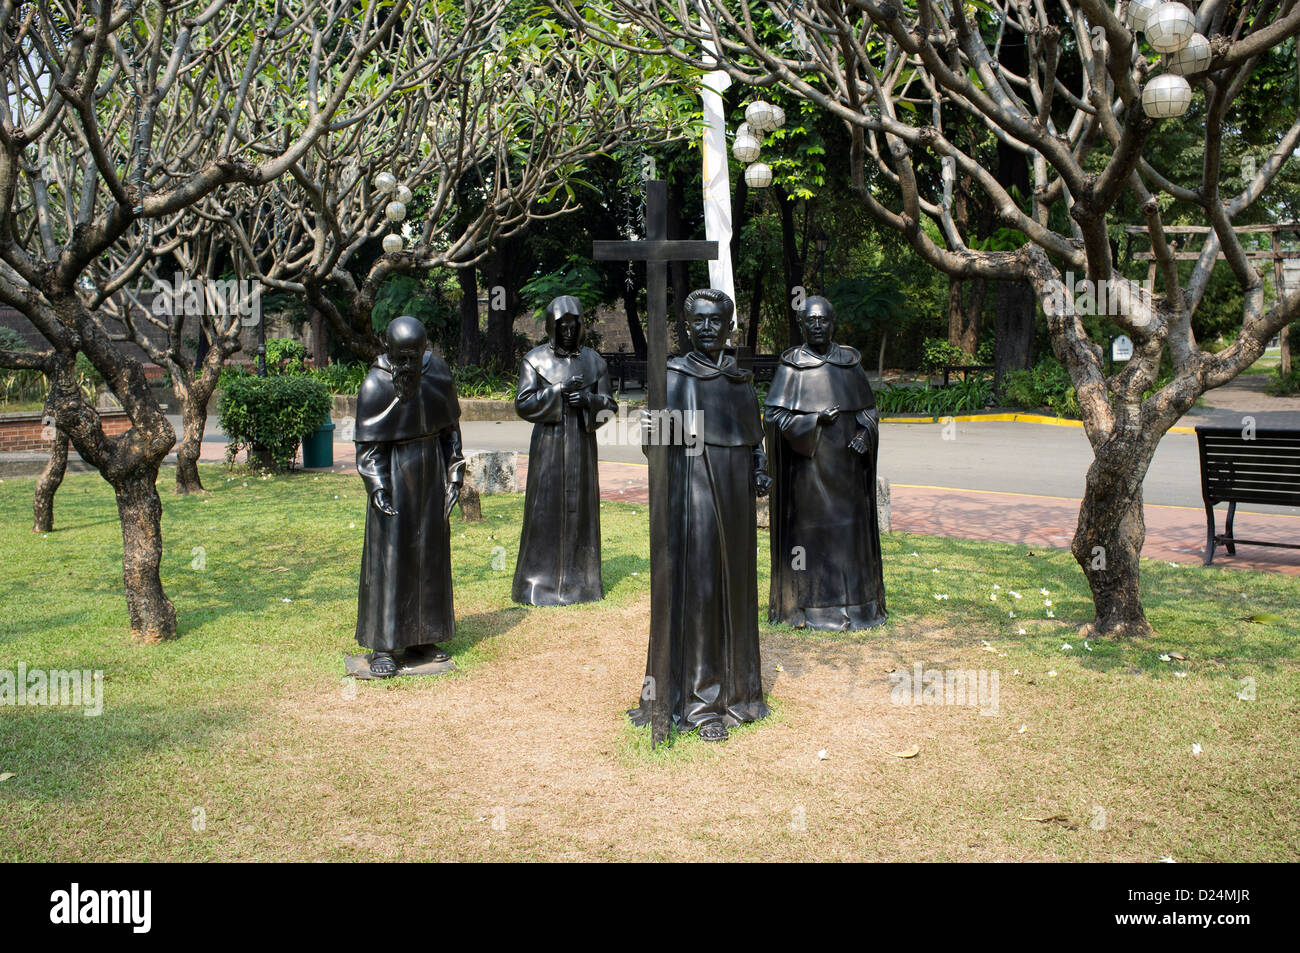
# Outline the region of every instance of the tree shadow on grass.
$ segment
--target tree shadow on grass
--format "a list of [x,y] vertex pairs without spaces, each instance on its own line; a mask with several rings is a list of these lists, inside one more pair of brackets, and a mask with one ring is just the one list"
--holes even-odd
[[247,722],[247,713],[232,707],[164,708],[128,703],[114,704],[111,683],[105,690],[102,714],[88,718],[79,707],[13,707],[0,714],[0,750],[4,757],[4,770],[15,774],[0,787],[0,804],[27,799],[57,802],[102,797],[130,783],[133,776],[150,769],[135,762],[172,749],[183,751],[205,748],[215,743],[219,734]]

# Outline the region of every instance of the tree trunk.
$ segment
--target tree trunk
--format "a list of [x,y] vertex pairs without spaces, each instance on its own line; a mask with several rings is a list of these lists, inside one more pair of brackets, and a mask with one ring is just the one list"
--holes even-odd
[[647,341],[645,331],[639,316],[638,305],[638,287],[633,283],[624,283],[622,297],[629,333],[631,340],[634,354],[637,360],[645,360],[647,356]]
[[796,288],[803,287],[804,275],[803,263],[798,254],[796,230],[794,220],[794,200],[778,187],[774,187],[779,203],[782,234],[783,265],[786,285],[785,308],[788,320],[789,346],[796,346],[802,342],[802,334],[799,324],[799,316],[795,311],[793,298]]
[[[311,349],[314,366],[318,368],[325,367],[329,361],[328,334],[328,324],[317,309],[308,304],[308,311],[310,322],[312,349]],[[203,359],[199,356],[196,360],[196,369]]]
[[34,496],[34,516],[33,533],[48,533],[53,531],[53,503],[55,494],[65,476],[69,447],[69,438],[63,430],[56,428],[52,442],[49,460],[37,481]]
[[883,386],[883,374],[885,363],[886,346],[888,334],[887,330],[882,329],[881,339],[878,357],[878,384]]
[[761,310],[764,288],[764,271],[760,267],[754,276],[749,315],[749,325],[747,329],[747,344],[751,354],[758,354],[759,340],[759,327],[761,319]]
[[215,386],[216,378],[206,382],[202,377],[186,383],[177,375],[173,388],[181,408],[183,423],[182,436],[176,448],[177,459],[176,478],[174,492],[178,495],[206,492],[201,483],[197,465],[201,452],[201,446],[206,426],[207,406]]
[[1290,326],[1284,326],[1279,334],[1280,353],[1279,370],[1280,374],[1284,376],[1290,374],[1292,369],[1292,360]]
[[480,343],[477,276],[475,267],[471,266],[457,269],[457,279],[462,295],[460,306],[460,342],[457,362],[460,366],[477,365],[481,360]]
[[131,636],[135,641],[153,644],[176,636],[176,611],[162,587],[159,571],[162,553],[161,518],[162,508],[156,485],[158,468],[156,464],[142,464],[114,486],[122,529],[124,578]]
[[[1087,475],[1085,490],[1071,552],[1083,569],[1093,595],[1095,619],[1083,628],[1080,636],[1094,638],[1144,636],[1154,632],[1143,612],[1140,591],[1140,554],[1145,538],[1142,485],[1151,454],[1124,444],[1114,444],[1095,449],[1095,457]],[[1157,436],[1149,438],[1152,454]]]
[[1034,333],[1035,301],[1033,288],[1027,282],[999,281],[997,285],[997,304],[994,385],[995,391],[1000,390],[1002,378],[1007,372],[1029,368],[1032,362]]
[[[984,279],[978,278],[965,281],[951,277],[948,304],[949,343],[974,356],[978,348],[978,341],[982,315],[985,286]],[[968,288],[970,294],[964,295]]]

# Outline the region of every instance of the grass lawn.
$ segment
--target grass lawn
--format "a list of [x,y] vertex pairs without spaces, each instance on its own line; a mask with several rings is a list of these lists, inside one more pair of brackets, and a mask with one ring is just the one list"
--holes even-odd
[[[0,860],[710,859],[829,859],[1294,860],[1300,857],[1300,667],[1297,654],[1299,579],[1243,571],[1146,563],[1147,611],[1161,635],[1141,643],[1082,645],[1072,632],[1091,610],[1082,576],[1067,553],[891,533],[883,542],[891,621],[882,629],[840,637],[765,626],[762,652],[773,717],[713,746],[688,737],[657,751],[625,720],[643,675],[649,603],[646,508],[609,502],[602,507],[606,602],[557,610],[512,607],[509,596],[523,498],[484,497],[484,522],[453,527],[458,635],[451,647],[460,672],[443,678],[357,684],[341,675],[352,641],[365,498],[356,476],[301,474],[265,479],[204,467],[208,497],[164,497],[165,584],[181,615],[181,638],[152,648],[127,641],[116,514],[110,489],[96,474],[70,475],[56,500],[56,533],[30,534],[31,479],[0,480],[0,668],[102,669],[105,707],[97,718],[66,708],[0,706],[0,782]],[[890,676],[923,668],[997,672],[996,715],[971,706],[893,704]]]

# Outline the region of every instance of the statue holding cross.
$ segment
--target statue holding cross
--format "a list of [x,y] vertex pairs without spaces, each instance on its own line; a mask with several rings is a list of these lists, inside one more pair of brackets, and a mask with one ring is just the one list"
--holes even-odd
[[725,292],[707,288],[692,293],[685,302],[693,349],[689,356],[667,360],[667,264],[671,261],[710,260],[717,256],[716,242],[668,240],[666,233],[666,186],[662,181],[647,182],[646,240],[595,242],[594,257],[600,260],[642,260],[647,263],[648,321],[648,410],[657,425],[646,449],[649,460],[651,577],[651,616],[647,668],[639,706],[629,713],[635,724],[650,724],[653,745],[666,739],[673,725],[683,732],[698,729],[705,740],[725,740],[728,726],[766,716],[758,654],[755,498],[768,488],[761,419],[751,375],[723,353],[735,304]]

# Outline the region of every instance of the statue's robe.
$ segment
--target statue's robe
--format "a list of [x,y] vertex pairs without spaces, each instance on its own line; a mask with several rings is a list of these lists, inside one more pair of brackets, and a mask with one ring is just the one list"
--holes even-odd
[[[613,416],[618,406],[611,394],[606,362],[592,348],[582,347],[574,354],[561,353],[550,342],[529,351],[522,363],[515,406],[520,417],[535,424],[530,443],[524,517],[512,592],[515,602],[551,606],[602,600],[599,486],[596,430]],[[567,404],[561,387],[570,377],[582,374],[587,402],[576,408]]]
[[418,392],[405,402],[397,398],[388,356],[381,356],[366,376],[358,396],[356,429],[357,467],[370,495],[383,487],[398,515],[388,517],[368,502],[358,602],[357,642],[372,650],[391,651],[450,640],[454,634],[454,624],[449,523],[444,515],[447,483],[459,478],[464,466],[459,425],[460,411],[454,383],[446,363],[432,354],[425,353]]
[[[824,357],[803,345],[785,352],[776,371],[765,404],[765,421],[773,482],[770,501],[771,570],[769,617],[789,625],[822,630],[865,629],[885,622],[886,611],[876,499],[876,466],[879,430],[874,398],[857,350],[833,343]],[[865,429],[868,435],[868,452],[860,455],[848,447],[857,432]],[[835,405],[842,411],[831,425],[818,425],[818,414]]]
[[[652,626],[652,631],[666,631],[671,639],[669,701],[672,721],[681,732],[718,720],[730,726],[767,716],[761,677],[757,610],[755,468],[764,464],[762,422],[750,372],[739,369],[732,357],[724,358],[721,367],[694,353],[667,361],[667,423],[657,437],[668,442],[669,521],[667,551],[652,557],[669,561],[671,591],[653,594],[652,612],[669,612],[668,626]],[[649,703],[628,712],[636,725],[650,723]]]

